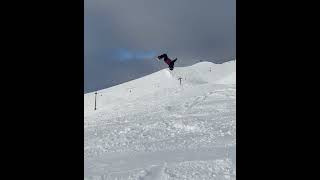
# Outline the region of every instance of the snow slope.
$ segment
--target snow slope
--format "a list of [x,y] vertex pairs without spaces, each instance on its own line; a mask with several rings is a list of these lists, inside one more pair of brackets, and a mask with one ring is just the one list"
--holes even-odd
[[[223,64],[214,64],[210,62],[203,62],[187,67],[176,67],[173,72],[165,69],[141,78],[103,90],[98,91],[97,100],[97,110],[94,112],[94,93],[88,93],[84,95],[84,145],[84,161],[85,179],[235,179],[236,105],[236,61],[231,61]],[[178,79],[181,78],[181,86]]]

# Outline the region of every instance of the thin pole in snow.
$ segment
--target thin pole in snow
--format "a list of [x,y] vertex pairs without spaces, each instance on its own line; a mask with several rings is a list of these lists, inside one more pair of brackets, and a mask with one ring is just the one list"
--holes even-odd
[[97,92],[95,92],[95,103],[94,110],[96,110],[96,102]]
[[178,79],[180,80],[180,86],[181,84],[181,79],[183,78],[179,77]]

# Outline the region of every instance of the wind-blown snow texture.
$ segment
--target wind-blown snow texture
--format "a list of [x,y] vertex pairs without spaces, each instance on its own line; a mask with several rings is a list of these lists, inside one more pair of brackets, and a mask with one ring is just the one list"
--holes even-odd
[[[236,60],[221,64],[214,64],[210,62],[201,62],[189,67],[176,67],[173,72],[165,69],[147,76],[119,85],[99,91],[97,97],[97,110],[94,112],[94,93],[88,93],[84,95],[84,175],[86,179],[166,179],[170,180],[181,179],[235,179],[236,171],[235,167],[236,161]],[[181,76],[181,86],[178,80]]]

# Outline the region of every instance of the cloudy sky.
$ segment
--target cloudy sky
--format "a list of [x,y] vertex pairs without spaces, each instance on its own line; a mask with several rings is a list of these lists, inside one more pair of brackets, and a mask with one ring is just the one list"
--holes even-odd
[[236,0],[85,0],[84,33],[84,85],[85,93],[94,91],[122,83],[151,73],[167,67],[163,62],[156,61],[155,57],[163,53],[167,53],[170,58],[178,58],[175,66],[184,66],[193,64],[202,60],[206,60],[214,62],[235,59],[236,51]]

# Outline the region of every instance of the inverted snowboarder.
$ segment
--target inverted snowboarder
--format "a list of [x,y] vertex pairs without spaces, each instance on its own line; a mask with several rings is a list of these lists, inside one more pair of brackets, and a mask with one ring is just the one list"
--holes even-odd
[[164,59],[164,62],[168,64],[169,65],[169,69],[172,70],[174,69],[174,64],[177,59],[176,57],[174,60],[172,60],[169,58],[168,58],[167,54],[163,54],[159,56],[158,57],[159,60]]

